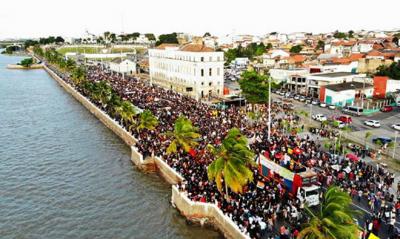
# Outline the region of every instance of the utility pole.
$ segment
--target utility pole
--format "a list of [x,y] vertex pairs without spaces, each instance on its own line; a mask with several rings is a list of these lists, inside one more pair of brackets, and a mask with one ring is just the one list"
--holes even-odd
[[392,157],[394,160],[395,156],[395,152],[397,143],[397,136],[398,132],[396,130],[395,132],[394,145],[393,149],[393,153]]
[[268,81],[268,141],[270,141],[271,137],[271,79],[269,76]]

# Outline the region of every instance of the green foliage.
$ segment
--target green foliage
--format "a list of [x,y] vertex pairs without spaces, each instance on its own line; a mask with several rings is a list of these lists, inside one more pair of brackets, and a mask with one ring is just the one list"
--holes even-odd
[[169,34],[163,34],[159,36],[159,40],[157,41],[155,45],[157,46],[162,44],[165,43],[173,43],[177,44],[178,42],[177,35],[176,33],[173,33]]
[[347,34],[343,32],[335,31],[334,35],[332,36],[335,38],[337,38],[342,39],[347,37]]
[[29,67],[34,63],[33,58],[28,58],[21,60],[22,61],[18,64],[25,67]]
[[53,37],[55,36],[50,36],[46,38],[40,38],[39,40],[39,44],[43,45],[50,44],[59,43],[63,43],[65,41],[61,36]]
[[351,208],[352,200],[348,193],[344,192],[338,186],[331,186],[324,195],[324,199],[320,205],[318,210],[313,211],[306,207],[306,211],[311,218],[309,222],[305,224],[298,236],[299,239],[358,239],[358,227],[353,220],[354,216],[361,213]]
[[268,101],[268,77],[264,75],[261,75],[254,71],[246,71],[242,73],[241,78],[239,81],[240,87],[242,91],[242,94],[250,104],[266,104]]
[[253,174],[250,168],[254,164],[254,154],[247,146],[247,137],[243,136],[238,128],[232,128],[222,142],[221,146],[215,148],[214,146],[208,145],[209,151],[215,156],[215,160],[208,166],[208,177],[210,181],[215,181],[216,184],[219,191],[222,192],[222,184],[224,181],[225,187],[225,193],[228,194],[228,186],[234,193],[242,193],[244,185],[253,180]]
[[151,41],[155,41],[156,39],[155,35],[152,33],[146,33],[145,35],[147,39]]
[[26,40],[24,43],[24,48],[26,49],[32,46],[35,46],[39,44],[39,42],[35,40]]
[[317,49],[322,49],[323,51],[325,44],[325,42],[321,40],[318,40],[318,42],[316,48]]
[[272,48],[272,47],[271,43],[266,46],[262,43],[259,44],[255,43],[251,43],[245,48],[239,46],[236,48],[230,49],[226,52],[225,53],[225,60],[227,64],[228,64],[236,58],[241,57],[247,57],[250,59],[252,59],[257,56],[260,56],[266,52],[267,50]]
[[188,152],[199,144],[198,143],[197,141],[200,137],[201,136],[198,132],[198,128],[193,126],[191,121],[187,118],[183,116],[180,116],[175,122],[174,126],[174,130],[172,132],[170,131],[166,133],[168,137],[170,137],[172,140],[170,144],[167,149],[167,154],[170,154],[176,152],[179,146],[180,147],[186,152]]
[[5,54],[12,54],[16,51],[20,50],[21,49],[17,46],[16,46],[10,45],[12,46],[8,46],[6,47],[4,52],[1,53]]
[[294,45],[296,46],[292,46],[290,50],[290,53],[300,53],[301,52],[303,48],[302,45]]
[[379,76],[387,76],[392,79],[400,80],[400,62],[393,62],[392,64],[388,66],[382,65],[377,68],[377,72],[376,75]]
[[354,36],[354,32],[355,31],[351,30],[349,31],[348,32],[348,38],[353,38]]
[[127,126],[133,124],[134,120],[133,118],[136,114],[136,111],[133,105],[130,101],[125,100],[121,102],[121,104],[115,107],[115,112],[120,116],[123,121]]
[[144,129],[153,130],[157,127],[158,123],[159,123],[157,118],[154,116],[150,110],[146,110],[142,112],[139,117],[139,124],[137,128],[139,130]]
[[207,32],[202,36],[205,37],[210,37],[212,35],[208,32]]

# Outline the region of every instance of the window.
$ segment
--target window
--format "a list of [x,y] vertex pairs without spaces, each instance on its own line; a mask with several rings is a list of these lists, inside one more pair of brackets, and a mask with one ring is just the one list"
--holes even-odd
[[209,59],[210,63],[212,61],[212,57],[210,55]]
[[220,57],[217,57],[217,61],[220,61]]
[[217,76],[221,75],[220,74],[220,68],[217,68]]
[[204,60],[204,57],[201,57],[201,62],[205,61]]
[[209,76],[212,76],[212,68],[209,68]]
[[201,69],[201,75],[203,78],[204,74],[204,69]]
[[204,85],[204,82],[201,82],[201,85]]
[[212,84],[212,82],[209,82],[209,86],[213,85]]

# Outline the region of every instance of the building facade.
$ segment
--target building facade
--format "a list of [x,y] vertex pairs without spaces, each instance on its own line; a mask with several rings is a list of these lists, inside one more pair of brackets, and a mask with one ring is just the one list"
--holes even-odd
[[151,84],[155,84],[198,99],[214,96],[222,96],[224,84],[224,57],[223,52],[216,52],[212,49],[201,44],[188,44],[180,47],[174,44],[162,44],[156,48],[149,50],[149,67]]

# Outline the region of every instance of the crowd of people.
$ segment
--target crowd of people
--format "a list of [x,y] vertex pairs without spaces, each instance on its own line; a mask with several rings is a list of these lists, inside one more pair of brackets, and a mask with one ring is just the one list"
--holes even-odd
[[[237,194],[230,192],[228,197],[219,192],[214,182],[208,180],[207,173],[207,166],[213,161],[213,157],[206,149],[207,144],[220,145],[224,137],[231,128],[236,127],[249,138],[250,148],[258,155],[263,154],[283,166],[294,171],[304,167],[315,170],[318,174],[318,180],[321,186],[325,187],[335,183],[339,185],[357,200],[366,200],[375,216],[371,221],[374,226],[370,227],[369,220],[365,226],[366,231],[379,233],[378,221],[385,220],[390,225],[394,224],[396,217],[386,217],[386,212],[395,210],[396,216],[400,211],[400,203],[397,203],[397,195],[392,189],[394,175],[380,167],[374,167],[361,161],[353,161],[343,157],[333,157],[329,151],[325,151],[318,141],[306,134],[301,135],[285,131],[286,127],[282,127],[282,121],[291,126],[300,125],[300,119],[292,110],[275,105],[272,109],[271,136],[268,140],[267,109],[263,105],[257,110],[263,114],[259,120],[250,120],[246,113],[248,106],[242,107],[233,107],[223,110],[219,110],[206,103],[128,76],[110,72],[97,66],[87,67],[87,80],[95,82],[106,81],[124,100],[128,100],[141,109],[148,109],[158,118],[159,124],[154,130],[131,131],[138,140],[138,150],[146,157],[152,155],[160,156],[174,169],[184,177],[185,181],[178,186],[180,190],[186,192],[189,198],[195,201],[215,203],[229,217],[234,221],[243,232],[253,238],[295,238],[299,232],[301,223],[307,220],[303,215],[304,202],[290,196],[283,184],[278,181],[270,180],[260,174],[257,168],[253,168],[254,176],[254,181],[249,183],[242,194]],[[191,120],[194,126],[198,127],[201,134],[199,144],[193,153],[189,154],[178,148],[178,153],[166,155],[166,149],[172,141],[164,135],[168,131],[173,131],[174,122],[181,114]],[[70,84],[69,76],[60,74]],[[390,233],[395,233],[394,226]]]

